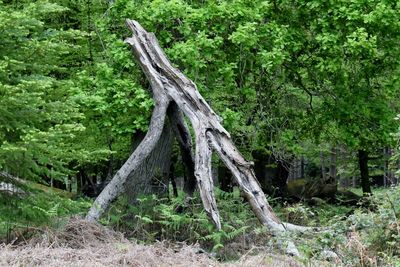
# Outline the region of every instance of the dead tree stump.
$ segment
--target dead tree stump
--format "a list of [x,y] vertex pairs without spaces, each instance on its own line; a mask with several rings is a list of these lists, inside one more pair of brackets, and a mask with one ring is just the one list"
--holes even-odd
[[[189,167],[193,159],[190,134],[184,120],[185,115],[193,126],[195,141],[194,174],[205,210],[218,229],[222,229],[214,193],[214,186],[211,174],[211,157],[214,150],[232,173],[237,184],[250,204],[252,209],[262,224],[269,228],[272,233],[279,234],[289,230],[305,231],[307,228],[284,223],[279,220],[270,206],[256,178],[252,167],[253,163],[245,160],[233,143],[228,133],[221,124],[221,120],[206,102],[197,90],[196,85],[170,63],[160,46],[154,34],[146,32],[139,23],[133,20],[127,20],[127,26],[133,31],[133,36],[124,41],[131,45],[135,57],[150,83],[153,97],[155,104],[148,131],[142,142],[132,154],[97,198],[86,217],[90,221],[97,221],[109,204],[123,191],[128,175],[133,173],[154,148],[161,135],[166,116],[169,117],[175,134],[180,145],[182,152],[186,154]],[[194,190],[193,183],[189,192]],[[294,245],[290,244],[289,248],[293,249]],[[299,253],[295,250],[292,254]]]

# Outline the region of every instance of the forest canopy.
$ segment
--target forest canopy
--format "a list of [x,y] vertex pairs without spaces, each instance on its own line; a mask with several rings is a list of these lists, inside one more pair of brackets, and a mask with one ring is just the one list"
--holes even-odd
[[[129,153],[129,142],[137,131],[145,131],[153,104],[146,88],[147,83],[122,40],[129,35],[123,21],[127,18],[135,18],[149,31],[154,32],[170,58],[197,86],[206,99],[223,119],[224,124],[243,153],[250,157],[257,151],[287,161],[306,155],[309,160],[317,162],[319,154],[339,147],[347,154],[363,151],[374,155],[385,147],[394,148],[397,123],[399,84],[399,36],[398,3],[382,1],[341,1],[333,3],[290,1],[221,1],[217,3],[189,1],[92,1],[1,1],[1,130],[0,138],[1,168],[26,179],[60,180],[65,183],[78,171],[107,173],[109,162],[113,158],[113,170]],[[357,176],[358,170],[343,166],[343,171]]]

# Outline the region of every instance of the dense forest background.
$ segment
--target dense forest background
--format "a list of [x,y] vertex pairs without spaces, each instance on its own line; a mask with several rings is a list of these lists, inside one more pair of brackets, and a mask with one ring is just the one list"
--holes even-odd
[[[399,255],[395,248],[399,241],[398,208],[381,187],[393,187],[399,182],[399,174],[400,54],[400,2],[387,0],[319,1],[276,1],[246,0],[196,1],[96,0],[12,1],[0,0],[0,196],[4,203],[12,203],[14,211],[3,208],[4,233],[10,234],[16,210],[21,217],[36,216],[42,208],[44,217],[60,216],[87,209],[89,200],[69,204],[69,198],[97,196],[127,158],[146,132],[153,105],[148,83],[123,40],[131,35],[125,24],[126,19],[136,19],[150,32],[154,32],[173,64],[195,82],[201,94],[222,119],[234,142],[246,158],[254,161],[256,174],[263,189],[279,208],[288,202],[300,206],[302,216],[310,211],[299,200],[326,201],[340,207],[340,199],[355,205],[361,198],[343,192],[342,188],[361,188],[367,203],[375,189],[389,198],[382,198],[380,203],[394,213],[393,225],[386,225],[390,235],[387,255]],[[187,176],[177,144],[170,139],[172,147],[158,161],[166,163],[156,171],[143,173],[152,177],[143,185],[131,184],[132,188],[141,188],[136,194],[166,192],[173,186],[176,198]],[[239,198],[227,170],[216,158],[213,163],[215,178],[223,199],[229,193]],[[51,203],[46,199],[23,201],[18,193],[41,189],[48,192],[50,187],[63,196]],[[209,236],[218,247],[227,236]],[[141,202],[145,206],[149,198],[126,200],[131,203]],[[146,224],[149,215],[140,214],[141,223]],[[289,220],[293,219],[292,210],[283,212]],[[300,216],[293,216],[297,223],[307,222]],[[65,209],[57,213],[57,200]],[[344,208],[344,214],[356,208]]]

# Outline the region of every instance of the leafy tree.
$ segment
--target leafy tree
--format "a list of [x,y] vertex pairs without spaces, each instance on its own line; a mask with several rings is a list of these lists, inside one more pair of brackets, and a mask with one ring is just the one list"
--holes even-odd
[[7,4],[1,3],[0,18],[0,122],[0,168],[27,177],[47,176],[56,178],[67,171],[66,166],[78,151],[71,149],[71,142],[77,134],[84,130],[81,121],[83,117],[76,99],[80,96],[80,91],[74,85],[71,74],[81,65],[80,53],[76,53],[81,47],[85,33],[78,30],[64,30],[61,25],[54,25],[53,19],[61,16],[67,9],[59,5],[45,1],[36,2],[22,2]]
[[[396,100],[398,93],[399,52],[398,45],[398,4],[384,1],[341,1],[333,3],[290,1],[219,1],[218,3],[174,0],[170,1],[117,1],[107,13],[108,25],[113,25],[112,30],[120,35],[127,35],[124,25],[124,18],[135,18],[142,22],[147,29],[155,33],[169,56],[198,86],[200,91],[222,117],[227,128],[233,135],[234,140],[249,157],[251,150],[262,150],[268,153],[273,153],[279,158],[290,158],[294,155],[302,153],[302,144],[309,141],[345,145],[351,150],[359,151],[362,158],[368,159],[368,148],[372,151],[378,148],[391,145],[390,133],[396,128],[393,118],[397,111]],[[362,159],[363,181],[368,181],[366,163]],[[364,183],[364,191],[369,191],[367,183]]]
[[[301,53],[291,59],[293,64],[291,76],[292,80],[298,83],[310,96],[310,106],[313,98],[319,99],[313,106],[313,112],[314,116],[310,116],[309,125],[336,143],[343,144],[358,152],[363,191],[367,194],[371,192],[368,177],[368,153],[382,147],[392,145],[390,134],[397,127],[394,118],[398,110],[397,99],[399,95],[398,80],[400,51],[398,47],[399,39],[399,14],[398,3],[382,1],[361,1],[322,3],[317,1],[305,3],[301,2],[294,2],[290,9],[289,22],[303,41],[300,49]],[[292,18],[302,18],[301,22]]]

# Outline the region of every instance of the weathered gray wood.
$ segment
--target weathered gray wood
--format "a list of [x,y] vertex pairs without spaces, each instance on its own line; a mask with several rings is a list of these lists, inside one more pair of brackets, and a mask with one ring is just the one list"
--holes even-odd
[[103,190],[94,202],[86,217],[88,221],[94,222],[98,220],[110,203],[124,191],[124,186],[129,175],[134,172],[143,161],[149,155],[156,145],[161,135],[164,124],[168,102],[163,99],[158,100],[160,101],[156,101],[148,131],[142,142],[139,145],[124,164],[114,176],[110,182]]
[[2,177],[8,181],[12,183],[22,184],[25,183],[25,180],[10,174],[9,173],[4,171],[0,171],[0,177]]
[[196,137],[195,169],[195,174],[197,181],[200,194],[203,204],[205,210],[216,226],[219,231],[221,229],[221,225],[219,213],[218,211],[214,194],[214,188],[212,176],[211,161],[212,156],[212,152],[208,144],[206,136],[206,129],[203,128],[199,131],[195,131]]
[[[209,141],[218,154],[234,175],[236,181],[250,203],[253,210],[262,223],[270,227],[272,231],[280,232],[285,231],[285,227],[276,216],[268,203],[264,194],[261,189],[252,169],[252,164],[246,161],[233,144],[228,133],[221,124],[220,119],[201,96],[198,91],[195,84],[187,78],[177,69],[173,67],[160,47],[154,34],[146,32],[137,21],[128,20],[127,25],[133,31],[133,36],[125,41],[132,46],[134,51],[141,51],[145,54],[135,54],[145,73],[156,75],[148,79],[160,79],[163,83],[167,97],[171,98],[189,119],[193,127],[196,137],[196,170],[195,174],[199,184],[200,191],[205,208],[214,222],[218,227],[219,221],[219,217],[213,194],[211,174],[209,170],[209,165],[208,161],[210,152]],[[146,69],[152,69],[153,71],[146,71]]]
[[27,194],[21,187],[26,184],[26,180],[24,180],[20,178],[10,174],[4,171],[0,171],[0,193],[5,193],[10,195],[19,194]]
[[[189,157],[189,161],[193,162],[191,147],[190,133],[183,119],[182,112],[189,120],[192,125],[195,134],[196,142],[194,175],[197,181],[202,201],[205,209],[219,230],[221,223],[214,195],[213,182],[211,172],[211,162],[212,148],[216,152],[233,174],[237,183],[249,202],[254,212],[262,223],[275,233],[282,233],[289,229],[297,231],[309,230],[308,228],[282,223],[275,214],[269,204],[255,176],[251,162],[246,161],[234,145],[229,134],[221,124],[221,120],[210,107],[197,90],[196,85],[171,64],[160,47],[154,34],[146,32],[137,21],[128,20],[127,25],[133,32],[132,36],[125,41],[131,46],[137,60],[143,71],[150,82],[154,99],[156,103],[148,133],[143,141],[128,160],[95,202],[87,217],[90,220],[97,220],[106,207],[121,191],[128,174],[134,170],[141,161],[142,157],[148,155],[160,136],[165,117],[166,107],[170,105],[168,113],[174,132],[181,146]],[[293,244],[289,243],[291,253],[293,253]],[[298,253],[296,248],[294,254]]]
[[234,146],[230,138],[218,132],[210,131],[208,133],[208,137],[214,149],[225,164],[231,171],[236,181],[244,195],[249,202],[254,212],[258,218],[263,224],[268,226],[272,231],[277,232],[285,231],[285,228],[277,217],[268,203],[266,198],[256,178],[252,167],[252,163],[245,160],[238,150]]

